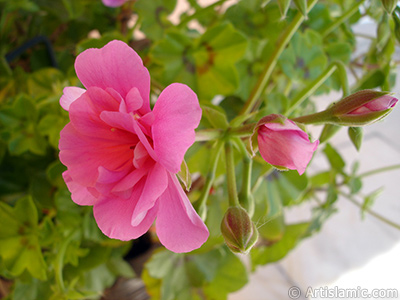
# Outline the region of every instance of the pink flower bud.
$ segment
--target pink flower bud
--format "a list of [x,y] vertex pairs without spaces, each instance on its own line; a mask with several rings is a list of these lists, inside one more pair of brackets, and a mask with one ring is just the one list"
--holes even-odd
[[361,90],[343,99],[332,106],[329,110],[332,114],[332,123],[335,124],[347,126],[360,126],[367,125],[382,119],[389,113],[396,104],[398,100],[387,92],[382,92],[371,90]]
[[357,115],[365,114],[377,111],[381,111],[389,109],[395,106],[398,101],[399,100],[390,95],[385,95],[371,101],[356,109],[348,113],[348,114]]
[[281,115],[272,114],[261,119],[258,123],[255,130],[259,133],[257,139],[260,153],[264,160],[279,169],[288,169],[297,170],[300,175],[303,174],[311,158],[319,143],[318,139],[315,142],[311,143],[307,134],[292,121]]
[[228,247],[235,253],[241,253],[246,254],[254,245],[258,239],[258,232],[254,224],[247,213],[243,208],[239,207],[230,207],[225,214],[222,221],[221,226],[221,232]]

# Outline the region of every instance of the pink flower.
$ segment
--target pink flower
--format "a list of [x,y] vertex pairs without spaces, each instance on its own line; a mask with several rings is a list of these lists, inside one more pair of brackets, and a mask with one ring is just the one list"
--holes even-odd
[[105,6],[112,7],[116,7],[120,6],[129,0],[102,0],[102,1]]
[[292,121],[280,115],[272,114],[261,119],[258,123],[255,130],[259,131],[257,137],[259,149],[261,155],[265,161],[275,166],[295,170],[297,170],[300,175],[303,174],[311,158],[319,143],[318,139],[313,143],[310,142],[307,134],[302,130]]
[[100,229],[109,237],[124,240],[134,239],[144,234],[156,218],[156,232],[162,244],[173,252],[188,252],[201,246],[207,239],[209,234],[205,225],[192,206],[175,175],[179,171],[186,150],[195,142],[195,129],[201,120],[201,110],[195,93],[185,85],[176,83],[169,86],[161,93],[152,112],[149,103],[150,81],[148,70],[144,67],[141,59],[135,51],[121,41],[113,41],[100,49],[88,49],[78,56],[75,63],[76,72],[86,90],[74,87],[66,87],[60,101],[61,106],[69,112],[70,121],[61,132],[59,145],[61,162],[69,169],[62,175],[72,195],[72,200],[79,205],[93,205],[94,216]]
[[388,94],[377,98],[359,107],[348,113],[346,114],[356,115],[367,114],[372,112],[383,111],[391,108],[395,106],[395,104],[399,101],[396,98]]

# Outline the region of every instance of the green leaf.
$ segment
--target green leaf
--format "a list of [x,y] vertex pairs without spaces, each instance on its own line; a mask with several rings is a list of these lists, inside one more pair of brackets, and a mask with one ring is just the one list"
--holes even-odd
[[62,116],[60,115],[50,114],[45,115],[40,121],[38,125],[38,131],[39,131],[41,135],[49,137],[49,141],[51,145],[54,149],[58,149],[58,144],[60,136],[60,132],[66,124],[68,120]]
[[[266,181],[267,191],[267,198],[269,204],[281,202],[279,203],[284,206],[294,205],[299,203],[301,201],[305,191],[309,184],[307,176],[304,175],[300,176],[297,172],[293,171],[281,172],[276,171],[270,175],[269,180]],[[275,210],[276,205],[271,205],[268,216],[271,217],[280,212],[280,210]]]
[[363,128],[361,127],[349,127],[348,130],[348,134],[354,146],[356,147],[357,151],[359,151],[361,147],[363,136]]
[[46,175],[42,173],[40,174],[36,174],[31,180],[29,187],[29,191],[33,199],[40,210],[45,209],[49,209],[54,207],[53,196],[54,191],[54,187],[47,181]]
[[328,143],[327,143],[323,151],[327,158],[332,168],[336,170],[336,171],[340,173],[342,172],[344,167],[345,167],[345,163],[344,161],[338,152]]
[[240,33],[229,23],[225,23],[209,28],[199,40],[201,47],[196,50],[193,55],[196,65],[200,98],[204,97],[210,99],[216,95],[226,95],[232,93],[239,86],[239,80],[237,71],[234,65],[244,54],[246,50],[247,44],[246,38]]
[[214,128],[223,129],[227,129],[229,126],[226,115],[224,111],[221,107],[212,105],[210,104],[206,104],[208,105],[202,105],[202,110],[203,114]]
[[253,248],[251,252],[251,258],[253,269],[254,270],[257,265],[265,265],[265,264],[277,261],[281,259],[288,254],[288,252],[294,248],[297,244],[305,235],[311,223],[297,223],[299,224],[288,225],[283,236],[281,240],[274,244],[270,246],[262,246],[257,248]]
[[96,242],[102,242],[106,238],[105,236],[100,230],[95,220],[92,212],[91,212],[84,215],[83,222],[82,227],[83,225],[83,234],[85,239]]
[[64,181],[62,177],[62,173],[68,169],[58,160],[56,160],[47,167],[46,172],[46,177],[47,179],[52,185],[57,186],[63,186],[65,185]]
[[[81,285],[85,287],[88,291],[95,292],[100,296],[100,295],[106,288],[111,286],[115,282],[116,276],[108,269],[106,264],[104,263],[82,274],[83,279]],[[77,298],[80,299],[87,299],[85,298]]]
[[214,279],[209,283],[205,285],[204,289],[204,293],[211,299],[225,299],[228,294],[238,290],[244,286],[248,281],[248,277],[246,269],[240,259],[224,246],[224,247],[219,248],[218,254],[214,252],[218,258],[219,264],[218,264]]
[[116,32],[108,32],[100,37],[101,38],[91,38],[83,40],[76,45],[76,51],[78,54],[90,48],[101,48],[105,46],[108,43],[113,40],[120,40],[124,41],[126,40],[124,36],[119,32],[115,31]]
[[5,73],[7,76],[11,76],[12,74],[12,73],[11,69],[6,60],[4,56],[0,56],[0,76],[3,76]]
[[355,194],[359,192],[361,190],[362,186],[362,182],[360,178],[358,177],[352,177],[349,182],[350,192],[351,194]]
[[29,278],[29,281],[16,280],[14,287],[13,295],[12,299],[17,300],[29,300],[46,299],[50,299],[52,291],[49,287],[49,283],[45,281],[41,281],[35,278]]
[[326,195],[326,202],[322,205],[325,207],[330,207],[337,201],[338,197],[338,192],[336,188],[334,186],[330,185],[328,188],[328,191]]
[[169,251],[165,250],[161,250],[156,253],[152,255],[151,259],[146,263],[146,268],[148,271],[150,276],[154,278],[162,278],[166,276],[173,270],[174,266],[177,261],[179,257],[179,255]]
[[384,48],[391,36],[392,32],[391,33],[391,28],[389,22],[389,18],[387,14],[383,14],[381,21],[378,25],[377,32],[377,44],[376,46],[378,51],[380,51]]
[[54,101],[57,101],[62,94],[62,88],[66,85],[65,78],[62,72],[56,69],[52,68],[45,68],[37,71],[33,73],[29,76],[27,81],[29,94],[32,96],[37,97],[53,95],[56,95]]
[[167,277],[165,276],[161,285],[161,296],[162,294],[161,300],[189,300],[193,299],[191,294],[192,294],[190,283],[186,272],[185,265],[181,263],[171,270]]
[[308,28],[304,33],[298,32],[295,33],[288,47],[283,52],[278,61],[285,75],[293,81],[303,86],[315,79],[324,71],[328,61],[323,48],[323,41],[321,35],[317,32]]
[[383,71],[379,69],[375,69],[365,73],[363,77],[359,80],[356,86],[353,90],[357,90],[372,89],[381,86],[384,82],[386,77]]
[[329,124],[325,124],[327,125],[324,125],[323,129],[319,138],[320,142],[321,143],[322,143],[328,140],[339,131],[342,127],[337,125]]
[[361,208],[361,214],[363,219],[365,216],[365,212],[370,209],[373,205],[376,199],[381,195],[384,190],[384,187],[380,187],[369,194],[365,197]]
[[331,61],[341,61],[344,63],[349,63],[351,58],[352,50],[351,46],[349,43],[343,42],[333,42],[335,43],[330,43],[325,49],[326,52]]
[[189,36],[175,29],[169,30],[165,37],[156,44],[153,49],[152,54],[153,60],[163,66],[163,75],[161,81],[166,82],[177,81],[185,83],[192,87],[198,94],[200,101],[205,100],[209,100],[216,95],[226,95],[234,92],[238,86],[239,80],[235,64],[244,54],[247,46],[247,42],[244,36],[240,33],[229,23],[223,23],[210,28],[201,36],[197,39],[193,39]]
[[180,180],[184,185],[187,192],[188,191],[189,193],[191,186],[192,182],[192,178],[185,160],[182,161],[182,162],[180,171],[177,174],[177,175]]
[[19,276],[26,268],[32,276],[41,280],[45,280],[47,276],[46,273],[46,265],[42,255],[41,249],[39,244],[37,228],[38,217],[36,208],[31,198],[27,197],[18,200],[14,208],[0,201],[0,230],[0,255],[7,270],[14,276]]
[[311,223],[310,221],[310,226],[308,230],[306,235],[308,236],[316,232],[320,231],[320,230],[327,219],[337,211],[337,209],[332,206],[320,206],[315,208],[314,208],[312,212],[313,213]]
[[65,253],[64,260],[63,259],[64,265],[65,265],[69,263],[74,266],[77,267],[79,262],[79,258],[85,257],[88,253],[89,253],[90,249],[80,247],[80,241],[78,240],[73,240],[68,244],[67,249]]
[[394,19],[395,27],[395,31],[394,29],[396,39],[400,42],[400,10],[395,10],[395,11],[392,15],[393,21]]
[[115,275],[120,276],[126,278],[131,278],[135,277],[135,273],[131,265],[120,257],[111,257],[111,259],[107,262],[107,266]]
[[154,0],[150,1],[144,0],[140,0],[135,3],[135,10],[138,14],[140,19],[142,21],[140,29],[145,33],[147,37],[153,40],[158,40],[163,37],[165,30],[166,29],[172,26],[171,22],[167,18],[169,14],[173,11],[176,5],[177,0]]
[[265,224],[259,224],[257,225],[260,236],[269,242],[274,242],[278,241],[283,237],[285,230],[285,224],[283,215],[282,213],[269,218],[263,223]]
[[314,187],[320,187],[331,182],[332,182],[332,172],[330,171],[325,171],[314,175],[310,178],[311,185]]

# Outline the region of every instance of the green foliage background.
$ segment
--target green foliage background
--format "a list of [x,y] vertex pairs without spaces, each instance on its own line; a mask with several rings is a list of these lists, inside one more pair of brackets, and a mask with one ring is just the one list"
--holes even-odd
[[[104,46],[110,40],[119,39],[129,43],[141,56],[152,77],[152,93],[157,95],[162,88],[173,82],[181,82],[190,86],[197,94],[203,109],[203,118],[199,129],[225,130],[247,121],[255,121],[272,112],[297,116],[316,111],[307,93],[302,104],[293,109],[293,102],[312,88],[315,95],[341,89],[346,79],[341,72],[331,73],[328,79],[316,84],[323,73],[332,63],[344,64],[359,77],[351,91],[374,88],[390,90],[395,78],[395,65],[391,58],[400,39],[400,7],[390,15],[384,9],[380,1],[331,0],[309,1],[308,5],[317,2],[279,57],[254,112],[241,118],[235,118],[252,92],[281,39],[283,32],[302,14],[307,14],[307,0],[290,1],[242,0],[225,10],[221,9],[224,0],[206,7],[201,6],[194,0],[188,0],[191,11],[182,13],[178,24],[172,24],[168,17],[177,4],[175,0],[130,1],[119,8],[107,8],[99,0],[0,0],[0,277],[12,281],[12,288],[6,299],[99,299],[104,289],[112,285],[118,276],[133,277],[133,271],[123,257],[134,243],[108,239],[99,231],[93,217],[91,207],[81,207],[74,204],[61,176],[65,168],[58,160],[58,146],[59,132],[68,121],[68,114],[60,108],[58,101],[65,86],[81,86],[73,69],[74,58],[87,48]],[[220,230],[220,223],[228,204],[224,172],[224,155],[215,155],[219,140],[195,144],[187,153],[186,159],[190,172],[199,174],[189,194],[190,199],[206,219],[211,238],[199,249],[189,254],[175,254],[161,248],[157,250],[147,264],[142,276],[150,295],[155,299],[226,299],[228,294],[241,288],[247,283],[249,269],[224,245]],[[334,213],[338,194],[344,189],[351,195],[357,195],[363,185],[356,164],[349,173],[340,154],[328,140],[337,128],[325,126],[320,145],[332,168],[312,176],[300,176],[294,171],[278,173],[258,156],[254,158],[251,186],[255,205],[253,220],[258,225],[260,240],[250,253],[252,268],[280,260],[301,240],[317,232],[328,217]],[[351,27],[367,15],[378,24],[377,34],[367,52],[355,57],[356,37]],[[306,223],[286,224],[284,216],[285,208],[313,200],[321,189],[326,197],[314,206],[312,218]],[[41,42],[11,59],[9,54],[39,35],[51,44],[57,65],[52,65],[48,50]],[[237,139],[235,156],[238,186],[243,186],[241,179],[247,153],[242,140]],[[211,184],[204,203],[200,203],[204,181]],[[369,209],[377,193],[365,197],[363,209]],[[144,33],[144,38],[134,38],[132,34],[138,28]],[[352,140],[359,148],[359,134],[349,134]],[[98,30],[100,38],[90,38],[88,32]],[[194,20],[200,29],[193,29]]]

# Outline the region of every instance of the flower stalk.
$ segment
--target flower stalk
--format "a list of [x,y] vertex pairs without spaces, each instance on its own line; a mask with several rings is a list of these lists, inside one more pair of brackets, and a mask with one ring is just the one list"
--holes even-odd
[[220,155],[222,151],[224,144],[224,142],[220,141],[218,141],[215,146],[215,150],[211,152],[210,165],[209,170],[207,174],[206,180],[199,199],[197,209],[199,216],[203,219],[201,220],[205,220],[207,216],[207,207],[206,205],[208,197],[209,196],[212,185],[215,179],[215,175]]
[[290,107],[285,111],[284,115],[290,116],[295,110],[297,108],[310,96],[332,75],[335,71],[338,71],[341,82],[341,85],[343,93],[343,97],[348,96],[350,92],[347,77],[347,73],[344,64],[338,61],[332,63],[313,81],[294,98]]
[[[273,53],[267,63],[256,85],[253,89],[250,95],[240,113],[240,115],[246,115],[252,111],[256,110],[255,104],[265,89],[273,71],[277,63],[280,56],[301,24],[305,20],[305,16],[300,12],[298,12],[292,22],[284,32],[275,48]],[[318,0],[310,0],[308,4],[307,11],[308,12],[315,6]]]
[[228,194],[229,202],[230,206],[235,207],[240,206],[238,198],[236,181],[235,172],[235,168],[232,143],[229,140],[225,145],[226,172],[227,180]]

